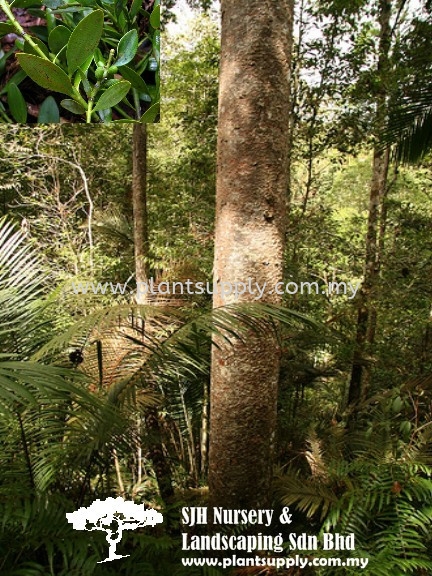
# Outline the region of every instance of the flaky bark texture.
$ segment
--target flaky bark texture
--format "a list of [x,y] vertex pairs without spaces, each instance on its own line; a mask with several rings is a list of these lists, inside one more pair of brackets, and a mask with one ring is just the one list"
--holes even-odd
[[[218,137],[218,158],[214,282],[220,288],[221,282],[252,281],[268,287],[262,302],[279,303],[280,296],[270,293],[270,287],[282,279],[284,240],[285,201],[287,189],[287,162],[289,110],[290,34],[290,0],[245,0],[222,0],[222,26]],[[213,348],[210,411],[209,487],[212,505],[251,508],[264,505],[268,502],[276,421],[276,403],[280,353],[274,331],[269,326],[266,334],[250,333],[246,343],[233,339],[230,345],[219,341],[220,348]],[[213,306],[218,307],[228,302],[215,293]],[[245,294],[238,301],[252,301],[256,295]]]
[[[147,282],[148,278],[147,262],[149,247],[147,217],[146,181],[147,171],[147,130],[145,124],[136,123],[133,127],[133,160],[132,191],[134,242],[135,268],[137,284]],[[136,297],[138,304],[144,304],[146,300],[144,290],[138,291]]]

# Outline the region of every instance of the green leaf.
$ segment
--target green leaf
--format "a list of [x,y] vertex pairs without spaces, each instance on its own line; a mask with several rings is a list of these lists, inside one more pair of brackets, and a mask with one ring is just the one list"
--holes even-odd
[[[159,96],[159,92],[156,86],[152,85],[148,85],[148,94],[153,102],[156,102],[160,100]],[[147,101],[147,97],[145,100]]]
[[118,69],[124,79],[130,82],[133,88],[137,89],[141,93],[148,93],[148,89],[146,84],[142,78],[142,77],[138,75],[135,71],[130,68],[126,66],[122,66]]
[[15,51],[14,47],[12,49],[5,53],[0,48],[0,76],[4,72],[8,58],[13,57],[15,52]]
[[67,46],[67,54],[68,70],[71,75],[74,72],[91,56],[98,45],[103,31],[104,15],[103,10],[97,10],[92,12],[79,23],[72,33]]
[[13,25],[9,23],[1,22],[0,23],[0,36],[7,35],[7,34],[16,32],[16,31]]
[[95,48],[97,49],[94,51],[93,58],[96,65],[98,65],[98,62],[102,61],[105,65],[106,61],[100,49],[99,48]]
[[140,119],[141,124],[142,123],[153,123],[160,112],[160,104],[161,103],[157,102],[151,106],[143,115]]
[[84,12],[88,10],[89,9],[84,6],[74,6],[68,7],[70,6],[66,5],[54,10],[52,10],[53,14],[59,14],[61,15],[70,13],[71,14],[79,13],[80,12]]
[[153,48],[153,52],[156,60],[159,61],[160,59],[160,33],[161,32],[157,31],[154,33],[153,42],[152,40]]
[[[34,25],[36,26],[29,26],[28,31],[32,33],[32,38],[36,37],[43,41],[43,42],[47,43],[48,39],[48,35],[47,26],[38,26]],[[43,11],[34,11],[37,12],[41,12],[41,14],[38,18],[47,18],[47,13]]]
[[405,436],[409,434],[412,426],[410,421],[404,420],[406,421],[402,421],[400,425],[400,430],[401,434]]
[[392,405],[392,409],[394,413],[396,413],[400,412],[403,406],[403,402],[400,396],[397,396],[393,401]]
[[120,102],[126,95],[129,91],[131,86],[130,82],[125,81],[121,81],[110,87],[103,93],[94,107],[94,111],[105,110],[114,106]]
[[18,70],[3,87],[0,91],[0,96],[7,93],[9,86],[14,82],[17,86],[27,77],[26,73],[22,70]]
[[23,39],[19,37],[18,36],[15,40],[15,48],[19,51],[23,51],[24,49],[24,45],[25,43]]
[[92,91],[93,88],[89,81],[88,82],[87,76],[85,72],[79,68],[77,73],[79,76],[83,85],[84,90],[87,96],[89,96]]
[[19,88],[15,83],[11,83],[8,90],[8,105],[11,113],[15,121],[19,123],[27,123],[27,108],[25,100]]
[[[35,44],[39,47],[47,57],[49,53],[48,49],[44,43],[39,39],[35,37],[31,38]],[[39,54],[28,41],[25,41],[23,49],[24,52],[38,56],[39,56]]]
[[70,112],[81,115],[85,114],[85,111],[83,107],[72,99],[65,99],[60,102],[61,106]]
[[79,70],[86,76],[87,76],[87,72],[89,68],[92,63],[93,59],[93,54],[92,54],[80,65]]
[[160,6],[156,6],[153,10],[151,15],[150,18],[150,22],[151,26],[155,29],[158,29],[160,26]]
[[69,78],[63,70],[51,62],[30,54],[20,53],[16,56],[21,67],[28,75],[32,80],[44,88],[69,95],[69,96],[73,96],[73,88]]
[[67,3],[67,0],[44,0],[44,4],[48,7],[52,9],[55,9],[62,5]]
[[112,120],[112,110],[110,109],[106,109],[108,110],[100,110],[98,113],[99,116],[102,122],[111,122]]
[[46,36],[47,34],[46,40],[44,37],[44,41],[48,43],[48,39],[49,35],[53,30],[59,23],[57,19],[55,17],[52,11],[52,10],[47,8],[46,11],[46,17],[45,15],[46,23]]
[[[120,20],[120,16],[123,11],[126,7],[126,0],[115,0],[115,13],[117,17],[119,25],[120,24],[121,24]],[[123,30],[123,28],[124,27],[120,26],[120,30]]]
[[71,31],[66,27],[62,25],[57,25],[52,31],[49,36],[48,43],[50,49],[53,53],[58,54],[67,44],[71,35]]
[[43,102],[40,108],[38,119],[38,124],[55,123],[60,123],[60,115],[58,107],[56,102],[52,96],[48,96]]
[[132,19],[137,15],[139,11],[142,6],[142,0],[133,0],[130,10],[130,16]]
[[15,0],[9,5],[14,8],[26,8],[31,6],[35,6],[37,7],[42,5],[42,0]]
[[134,29],[126,33],[121,39],[118,45],[117,59],[115,63],[118,66],[122,66],[126,64],[132,60],[136,54],[138,49],[138,32]]

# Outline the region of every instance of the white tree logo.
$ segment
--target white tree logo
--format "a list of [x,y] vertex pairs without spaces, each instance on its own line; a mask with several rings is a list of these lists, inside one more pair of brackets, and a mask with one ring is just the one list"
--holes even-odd
[[140,527],[150,525],[153,527],[157,524],[163,522],[163,515],[153,509],[145,509],[144,504],[136,504],[132,501],[126,501],[121,497],[113,498],[109,497],[104,501],[96,500],[88,507],[83,507],[72,513],[66,513],[67,521],[72,524],[75,530],[85,530],[90,531],[97,530],[106,532],[106,539],[109,545],[109,553],[108,558],[97,563],[110,561],[128,556],[129,555],[117,555],[116,550],[117,544],[121,541],[124,530],[134,530]]

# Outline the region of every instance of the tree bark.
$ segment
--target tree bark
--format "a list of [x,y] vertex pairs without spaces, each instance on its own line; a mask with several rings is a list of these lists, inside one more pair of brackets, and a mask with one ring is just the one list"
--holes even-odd
[[[149,248],[146,187],[147,183],[147,129],[145,124],[137,123],[133,125],[133,153],[132,194],[133,216],[134,244],[135,270],[137,287],[142,286],[148,281],[148,264]],[[146,304],[146,296],[143,290],[137,289],[136,300],[138,304]]]
[[[268,287],[261,302],[280,303],[280,296],[269,291],[282,277],[285,225],[289,113],[289,84],[291,48],[290,30],[291,0],[248,0],[241,3],[235,0],[222,0],[222,28],[219,106],[214,283],[214,308],[230,302],[216,292],[222,282],[251,281]],[[275,331],[269,323],[265,334],[251,332],[245,340],[230,338],[231,342],[220,341],[212,350],[212,377],[210,399],[209,488],[211,504],[230,508],[254,508],[268,504],[272,474],[272,457],[276,423],[276,405],[280,352]],[[246,293],[239,297],[239,302],[252,302],[256,296]]]
[[[356,407],[364,398],[366,394],[364,382],[367,369],[365,357],[371,346],[375,335],[375,328],[371,326],[371,316],[376,324],[376,313],[371,311],[373,306],[374,290],[379,274],[380,257],[379,240],[380,216],[385,214],[382,208],[386,190],[389,165],[389,151],[379,146],[375,146],[373,156],[373,168],[370,192],[364,273],[364,278],[360,294],[360,301],[358,311],[356,337],[348,398],[348,405],[350,412],[348,420],[348,427],[352,426],[356,419]],[[378,63],[377,73],[380,81],[380,87],[376,100],[376,109],[375,130],[377,135],[384,129],[387,111],[388,81],[390,65],[389,53],[391,44],[391,31],[390,22],[392,4],[391,0],[379,0],[379,15],[380,33]]]
[[[149,246],[146,189],[147,183],[147,125],[138,123],[133,125],[133,158],[132,193],[135,269],[137,287],[136,300],[137,304],[147,304],[147,297],[143,289],[139,290],[139,286],[148,281],[148,266]],[[148,435],[148,456],[152,462],[162,499],[166,501],[170,500],[174,493],[172,485],[171,470],[163,450],[162,437],[157,408],[152,408],[147,411],[145,419]],[[141,331],[145,339],[144,319],[140,317],[137,321],[142,321]],[[136,460],[141,461],[141,453],[139,447]],[[138,424],[137,429],[137,436],[142,435]]]
[[209,410],[209,385],[208,381],[205,381],[203,387],[203,404],[201,420],[200,441],[200,467],[201,477],[206,477],[208,470],[208,454]]

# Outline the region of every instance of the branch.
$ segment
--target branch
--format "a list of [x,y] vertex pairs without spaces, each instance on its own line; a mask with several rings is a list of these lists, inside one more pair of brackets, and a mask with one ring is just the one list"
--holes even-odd
[[51,61],[44,53],[38,45],[34,42],[32,38],[23,28],[15,17],[9,4],[6,0],[0,0],[0,6],[11,22],[18,34],[18,35],[23,37],[32,47],[37,53],[41,57],[45,60]]
[[38,154],[25,155],[25,159],[27,160],[31,158],[42,158],[54,160],[65,163],[75,168],[80,174],[83,183],[83,187],[88,203],[89,207],[87,215],[88,217],[88,236],[90,255],[90,268],[93,272],[93,259],[94,245],[92,229],[92,224],[94,208],[94,204],[90,192],[88,184],[88,180],[85,172],[78,162],[74,154],[75,162],[59,157],[46,154]]

